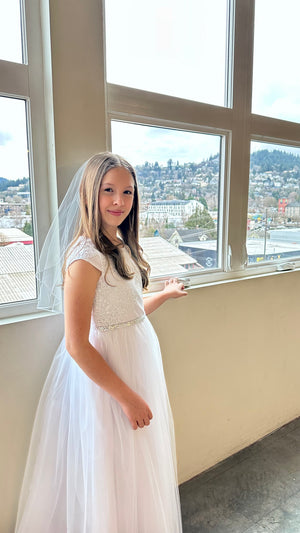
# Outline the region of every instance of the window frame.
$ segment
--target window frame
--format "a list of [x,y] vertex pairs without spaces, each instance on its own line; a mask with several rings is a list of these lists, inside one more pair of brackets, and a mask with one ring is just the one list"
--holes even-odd
[[[23,64],[0,59],[0,96],[24,100],[26,105],[27,131],[29,158],[29,172],[31,183],[32,223],[33,221],[35,264],[37,262],[41,246],[57,208],[57,195],[55,175],[55,165],[52,93],[50,26],[49,6],[47,2],[41,2],[37,3],[33,0],[20,0],[23,52]],[[0,317],[1,323],[11,322],[14,317],[27,319],[33,314],[37,314],[37,299],[14,302],[0,304]]]
[[[257,140],[300,147],[300,124],[258,115],[251,113],[254,40],[254,25],[255,3],[251,0],[228,0],[228,23],[232,28],[228,35],[227,76],[227,98],[224,107],[217,106],[126,87],[106,82],[107,132],[109,150],[111,147],[110,122],[114,120],[179,129],[185,131],[221,134],[226,139],[222,168],[223,198],[219,198],[221,210],[218,217],[221,223],[223,217],[221,233],[223,272],[219,269],[193,274],[187,273],[184,277],[189,285],[194,287],[275,273],[280,266],[287,262],[282,260],[256,265],[248,265],[246,248],[248,209],[248,196],[250,173],[250,140]],[[155,290],[161,287],[162,277],[151,282],[151,289]],[[299,258],[291,258],[296,268],[300,268],[300,251]]]

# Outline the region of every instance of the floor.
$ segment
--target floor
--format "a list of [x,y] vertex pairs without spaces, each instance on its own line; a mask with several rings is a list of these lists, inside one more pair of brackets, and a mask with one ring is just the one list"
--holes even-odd
[[180,490],[184,533],[300,533],[300,417],[294,421],[204,473],[181,485]]

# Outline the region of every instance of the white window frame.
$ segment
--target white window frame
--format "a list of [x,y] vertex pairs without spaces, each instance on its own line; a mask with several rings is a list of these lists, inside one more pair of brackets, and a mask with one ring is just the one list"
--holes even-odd
[[[300,147],[300,124],[257,115],[251,113],[252,95],[254,23],[255,0],[228,0],[228,22],[234,30],[229,37],[227,65],[227,107],[220,107],[112,84],[106,83],[107,126],[108,145],[111,150],[110,122],[114,120],[179,129],[184,131],[216,133],[223,136],[224,154],[220,188],[221,193],[219,219],[222,224],[218,246],[222,246],[221,257],[222,271],[218,269],[195,274],[186,273],[190,286],[208,285],[216,283],[276,273],[286,261],[277,261],[256,265],[247,265],[246,241],[247,237],[248,200],[250,160],[250,140],[263,141]],[[152,279],[151,289],[155,290],[161,286],[160,279]],[[291,260],[296,269],[300,268],[300,253],[298,257]]]
[[[26,102],[27,131],[29,155],[29,169],[31,180],[31,194],[35,258],[37,263],[40,248],[57,208],[57,196],[55,174],[55,165],[52,90],[51,61],[50,29],[49,6],[47,1],[37,2],[33,0],[21,0],[22,35],[24,60],[22,64],[8,61],[0,60],[0,96],[22,99]],[[27,319],[37,314],[37,299],[34,300],[0,304],[0,323],[5,324],[21,318]]]

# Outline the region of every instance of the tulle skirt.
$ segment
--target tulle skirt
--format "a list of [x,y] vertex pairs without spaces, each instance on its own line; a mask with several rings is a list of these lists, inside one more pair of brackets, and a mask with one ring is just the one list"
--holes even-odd
[[149,321],[147,317],[139,323],[105,332],[98,332],[92,324],[90,338],[91,342],[120,377],[148,403],[154,415],[150,426],[134,431],[118,403],[86,376],[67,352],[63,339],[56,354],[42,393],[35,421],[19,505],[16,533],[178,533],[182,532],[177,482],[173,422],[165,382],[158,339]]

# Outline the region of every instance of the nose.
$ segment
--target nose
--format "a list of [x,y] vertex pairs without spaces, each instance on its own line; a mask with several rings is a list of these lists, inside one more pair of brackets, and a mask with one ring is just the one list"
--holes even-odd
[[124,199],[122,193],[116,193],[114,196],[114,197],[113,201],[114,205],[122,206],[124,203]]

